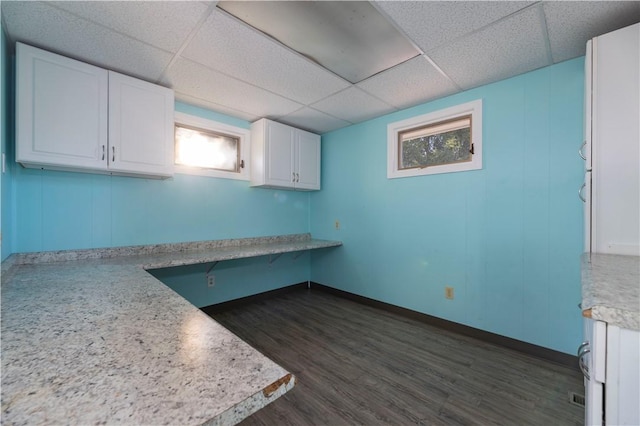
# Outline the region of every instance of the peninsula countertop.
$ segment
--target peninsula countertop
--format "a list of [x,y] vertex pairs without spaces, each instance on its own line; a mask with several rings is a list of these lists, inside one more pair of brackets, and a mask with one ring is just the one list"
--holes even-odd
[[582,304],[583,314],[597,320],[605,321],[609,324],[633,330],[640,330],[640,257],[636,256],[610,255],[608,254],[586,253],[582,255]]
[[290,390],[296,382],[292,375],[244,342],[148,273],[145,269],[200,263],[337,246],[340,242],[311,239],[307,233],[293,236],[73,251],[15,255],[2,265],[2,423],[7,424],[234,424]]

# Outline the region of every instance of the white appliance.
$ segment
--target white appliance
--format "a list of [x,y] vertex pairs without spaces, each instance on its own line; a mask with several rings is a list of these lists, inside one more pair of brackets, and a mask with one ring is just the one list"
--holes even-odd
[[585,392],[585,425],[590,426],[601,426],[604,422],[604,388],[606,368],[606,323],[600,321],[596,321],[588,318],[584,318],[584,332],[585,340],[578,349],[579,366],[584,376]]
[[585,202],[585,252],[631,255],[640,255],[640,42],[640,23],[595,38],[587,43],[585,70],[586,81],[585,104],[585,141],[579,152],[585,160],[585,181],[579,195]]
[[[585,203],[585,252],[640,256],[640,23],[597,37],[587,43],[585,70],[585,141],[579,152],[585,163],[585,181],[578,194]],[[590,425],[614,424],[619,425],[640,425],[640,412],[638,408],[640,380],[638,357],[640,340],[638,331],[623,329],[604,322],[585,318],[584,342],[578,350],[579,364],[585,376],[585,424]]]

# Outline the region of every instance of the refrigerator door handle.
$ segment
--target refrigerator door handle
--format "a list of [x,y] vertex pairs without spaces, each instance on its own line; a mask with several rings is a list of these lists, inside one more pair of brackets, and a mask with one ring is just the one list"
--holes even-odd
[[580,199],[581,199],[583,203],[586,203],[586,200],[583,195],[583,190],[585,189],[586,185],[586,183],[583,183],[578,192],[578,195]]
[[590,353],[590,350],[588,346],[587,346],[583,348],[583,349],[579,354],[578,364],[580,369],[587,380],[591,380],[590,379],[589,369],[584,358],[586,355]]
[[586,161],[587,159],[585,155],[583,154],[583,150],[586,146],[587,145],[587,141],[585,140],[578,151],[579,156],[584,160]]

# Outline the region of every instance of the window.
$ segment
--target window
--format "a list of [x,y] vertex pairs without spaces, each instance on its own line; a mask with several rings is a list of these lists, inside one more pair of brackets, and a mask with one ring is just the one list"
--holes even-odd
[[234,179],[249,180],[249,152],[250,131],[245,129],[182,113],[175,112],[175,173],[193,174]]
[[175,124],[175,164],[219,170],[238,173],[243,166],[239,158],[240,138],[206,130],[187,127],[180,124]]
[[405,177],[482,169],[482,101],[478,100],[464,104],[390,124],[388,126],[388,157],[387,178],[393,178]]

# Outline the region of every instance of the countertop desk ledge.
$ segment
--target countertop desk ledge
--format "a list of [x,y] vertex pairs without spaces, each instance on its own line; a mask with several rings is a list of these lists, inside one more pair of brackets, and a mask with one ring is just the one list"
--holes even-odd
[[2,264],[1,308],[2,382],[2,423],[7,425],[68,424],[228,425],[237,423],[293,388],[295,377],[233,334],[146,272],[145,268],[181,265],[337,246],[342,243],[313,240],[307,233],[291,236],[90,250],[13,255]]
[[591,253],[584,253],[582,257],[582,304],[583,314],[597,320],[603,321],[616,326],[632,330],[640,330],[640,257]]

